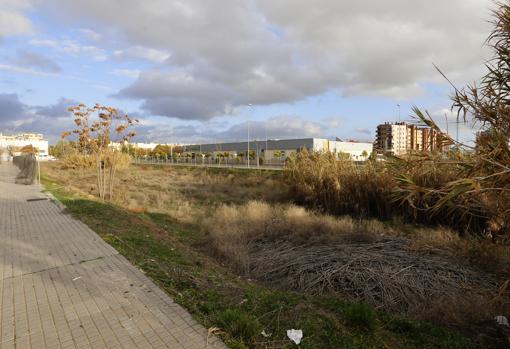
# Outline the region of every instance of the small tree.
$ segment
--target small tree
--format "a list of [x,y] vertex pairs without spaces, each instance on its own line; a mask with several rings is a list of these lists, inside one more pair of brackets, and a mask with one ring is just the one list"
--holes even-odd
[[72,134],[76,135],[77,139],[78,148],[82,155],[89,155],[95,157],[96,171],[96,183],[99,196],[102,199],[106,199],[107,195],[110,200],[112,199],[114,187],[116,171],[121,151],[110,145],[112,141],[127,143],[136,134],[129,129],[139,121],[135,119],[131,119],[127,114],[122,115],[116,108],[104,106],[97,104],[94,107],[90,108],[83,104],[68,108],[75,117],[74,122],[77,128],[69,132],[62,133],[62,140]]
[[282,150],[276,150],[273,155],[276,159],[280,160],[285,156],[285,152]]

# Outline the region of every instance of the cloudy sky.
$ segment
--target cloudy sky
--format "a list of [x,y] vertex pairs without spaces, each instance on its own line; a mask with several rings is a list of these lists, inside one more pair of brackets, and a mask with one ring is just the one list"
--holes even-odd
[[[459,87],[480,77],[489,52],[483,43],[490,30],[490,0],[438,0],[420,1],[398,0],[213,0],[72,0],[0,0],[0,133],[28,131],[44,133],[54,142],[60,133],[73,127],[66,107],[81,102],[92,105],[96,102],[117,107],[140,118],[137,141],[148,140],[160,142],[201,142],[245,139],[249,124],[251,136],[258,138],[276,138],[309,136],[372,140],[377,123],[399,119],[397,104],[401,105],[401,120],[410,119],[411,107],[415,105],[428,110],[441,121],[449,111],[451,90],[432,65],[437,64]],[[461,126],[461,133],[467,138],[466,126]]]

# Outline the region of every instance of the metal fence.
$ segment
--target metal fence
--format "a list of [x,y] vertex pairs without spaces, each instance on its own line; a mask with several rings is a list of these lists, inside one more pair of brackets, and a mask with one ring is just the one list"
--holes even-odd
[[251,159],[248,164],[247,159],[235,158],[219,158],[213,159],[210,157],[195,157],[177,158],[163,157],[148,156],[144,157],[136,157],[133,159],[133,163],[138,164],[169,165],[195,166],[200,167],[240,168],[253,169],[269,169],[282,170],[285,164],[285,161],[277,159],[273,159],[266,162],[262,161],[257,162],[257,159]]

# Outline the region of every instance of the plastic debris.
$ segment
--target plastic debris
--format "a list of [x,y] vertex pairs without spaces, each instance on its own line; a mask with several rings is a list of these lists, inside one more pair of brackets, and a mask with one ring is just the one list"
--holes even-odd
[[300,344],[302,337],[303,339],[303,334],[302,330],[301,330],[289,329],[291,330],[287,330],[287,334],[288,338],[292,340],[295,344]]
[[507,327],[510,326],[508,319],[504,316],[499,315],[501,316],[496,316],[495,319],[498,324],[498,325],[507,326]]
[[74,278],[73,277],[72,281],[77,281],[75,280],[81,279],[81,276],[79,276]]
[[266,338],[270,337],[272,334],[270,333],[266,333],[264,329],[261,333],[261,335],[265,337]]

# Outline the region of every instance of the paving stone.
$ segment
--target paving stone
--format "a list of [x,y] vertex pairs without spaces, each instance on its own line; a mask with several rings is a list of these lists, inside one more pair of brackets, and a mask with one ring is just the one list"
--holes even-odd
[[[0,348],[171,348],[206,348],[207,330],[193,320],[189,313],[177,304],[140,271],[84,224],[62,211],[60,206],[48,199],[38,185],[26,186],[13,184],[17,170],[12,164],[1,163],[0,171]],[[218,338],[210,337],[208,347],[227,348]]]

